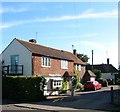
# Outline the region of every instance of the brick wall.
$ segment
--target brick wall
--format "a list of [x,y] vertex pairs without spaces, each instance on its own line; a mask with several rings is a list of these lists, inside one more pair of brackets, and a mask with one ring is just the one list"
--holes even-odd
[[81,69],[81,76],[80,74],[81,80],[84,75],[86,71],[86,67],[84,66],[82,66]]
[[41,64],[41,56],[33,56],[33,75],[41,75],[56,74],[62,74],[62,76],[65,72],[66,71],[71,71],[69,72],[73,71],[73,66],[74,66],[73,62],[68,62],[68,69],[61,69],[61,61],[62,60],[58,59],[51,58],[51,67],[42,67]]

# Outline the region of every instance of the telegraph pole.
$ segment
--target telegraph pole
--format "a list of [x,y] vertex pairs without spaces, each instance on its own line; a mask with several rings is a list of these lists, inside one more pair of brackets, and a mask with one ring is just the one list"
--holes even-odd
[[93,70],[93,49],[92,51],[92,72]]

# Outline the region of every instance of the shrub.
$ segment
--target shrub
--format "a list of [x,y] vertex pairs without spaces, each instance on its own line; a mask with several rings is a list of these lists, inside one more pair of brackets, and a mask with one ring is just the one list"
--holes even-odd
[[108,85],[108,83],[106,79],[100,78],[96,80],[103,85],[101,86],[103,87],[107,87]]
[[8,99],[10,99],[22,102],[27,101],[37,101],[41,100],[45,98],[43,94],[44,93],[44,89],[45,79],[44,77],[31,77],[21,76],[23,77],[19,76],[3,76],[2,79],[2,90],[3,98]]
[[69,82],[66,81],[64,82],[62,82],[62,88],[63,90],[67,90],[67,83]]
[[76,85],[76,89],[78,89],[82,90],[83,89],[83,85],[82,84],[78,82]]
[[120,79],[118,78],[116,82],[119,86],[120,84]]
[[72,80],[72,85],[75,90],[76,88],[76,86],[79,81],[78,77],[74,77]]
[[93,72],[96,76],[96,80],[102,77],[101,70],[93,69]]

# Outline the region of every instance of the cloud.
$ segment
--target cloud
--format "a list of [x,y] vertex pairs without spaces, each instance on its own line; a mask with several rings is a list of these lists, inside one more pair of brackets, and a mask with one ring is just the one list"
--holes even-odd
[[17,21],[19,22],[14,22],[2,24],[0,24],[0,29],[10,28],[11,27],[19,25],[26,23],[25,21]]
[[18,8],[6,7],[1,7],[0,9],[0,13],[9,13],[7,12],[12,13],[24,12],[28,10],[27,8]]
[[98,33],[89,33],[91,34],[86,34],[80,36],[82,37],[94,37],[98,36]]
[[105,49],[106,47],[102,44],[96,42],[88,41],[80,41],[78,42],[74,42],[74,45],[82,45],[83,47],[83,45],[88,47],[89,49],[89,47],[101,49]]
[[[51,17],[45,18],[36,18],[32,20],[26,20],[15,22],[5,23],[5,24],[3,23],[1,27],[0,25],[0,28],[8,28],[22,24],[30,23],[39,22],[52,22],[65,21],[69,20],[82,19],[86,19],[93,18],[95,19],[104,18],[108,19],[106,18],[117,18],[118,16],[118,11],[116,10],[111,10],[113,11],[105,12],[101,12],[95,13],[91,12],[90,14],[90,11],[86,11],[83,13],[75,16],[73,15],[62,16],[58,17],[50,18]],[[28,10],[26,9],[19,9],[15,10],[17,9],[12,9],[9,8],[4,10],[6,13],[7,11],[14,12],[20,12]],[[11,10],[8,10],[9,9]]]
[[119,10],[115,9],[114,10],[106,12],[101,12],[93,13],[93,11],[91,12],[81,14],[83,15],[78,15],[78,18],[107,18],[105,19],[112,18],[117,18],[118,16],[118,11]]
[[106,19],[111,18],[117,18],[118,16],[118,10],[113,10],[109,12],[101,12],[95,13],[88,11],[86,13],[86,11],[83,13],[75,16],[73,15],[62,16],[53,18],[38,19],[36,19],[36,21],[43,22],[58,21],[75,20],[73,19],[83,19],[96,18],[94,19],[103,18],[108,18]]
[[49,18],[39,19],[39,18],[35,20],[38,22],[45,22],[60,21],[72,20],[77,19],[83,19],[96,18],[94,19],[103,18],[107,18],[105,19],[112,18],[117,18],[118,16],[118,11],[117,10],[113,10],[110,12],[103,12],[95,13],[91,12],[90,14],[89,10],[87,13],[86,11],[83,13],[75,16],[73,15],[62,16],[53,18]]

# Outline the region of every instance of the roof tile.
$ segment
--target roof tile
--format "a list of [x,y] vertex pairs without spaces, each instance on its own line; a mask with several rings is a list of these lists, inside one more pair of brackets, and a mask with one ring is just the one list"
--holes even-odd
[[18,41],[25,47],[34,54],[37,55],[49,56],[55,58],[67,60],[72,61],[77,64],[85,65],[85,63],[72,53],[67,51],[61,50],[56,49],[44,46],[38,44],[25,41],[19,39],[15,39]]

